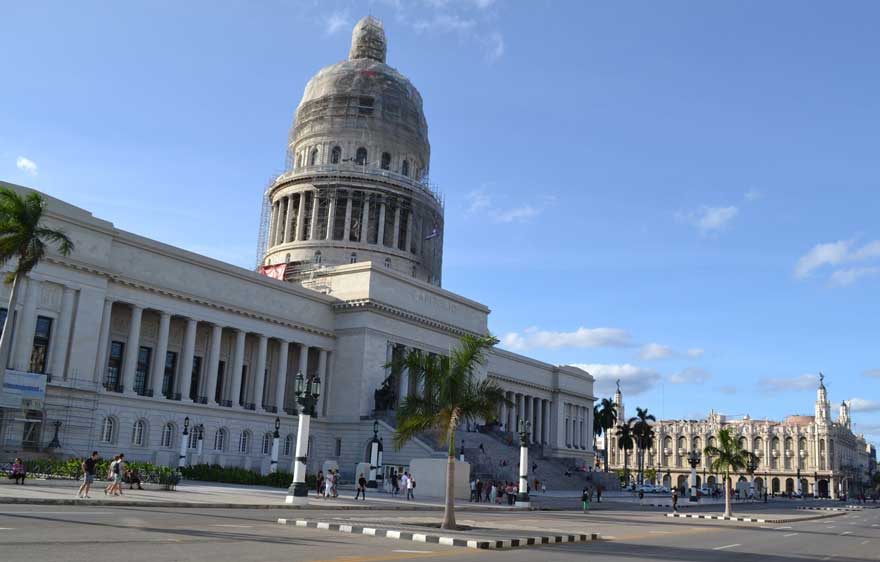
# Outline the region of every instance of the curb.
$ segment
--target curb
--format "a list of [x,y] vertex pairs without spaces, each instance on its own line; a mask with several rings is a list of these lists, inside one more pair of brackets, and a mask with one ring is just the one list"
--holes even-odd
[[831,517],[840,515],[843,513],[833,513],[820,515],[809,517],[804,517],[789,519],[771,519],[748,517],[728,517],[721,515],[688,514],[674,513],[667,513],[665,517],[682,518],[687,518],[741,522],[760,523],[787,523],[798,522]]
[[833,507],[824,507],[804,506],[800,506],[795,509],[801,510],[816,511],[838,511],[836,512],[844,511],[848,512],[853,511],[860,511],[865,508],[861,506],[847,505],[849,506]]
[[569,535],[548,535],[495,540],[460,538],[415,532],[385,529],[364,526],[303,520],[292,520],[279,518],[277,523],[284,525],[293,525],[300,527],[387,538],[475,549],[495,549],[514,548],[532,545],[554,544],[580,542],[586,542],[599,539],[598,533]]

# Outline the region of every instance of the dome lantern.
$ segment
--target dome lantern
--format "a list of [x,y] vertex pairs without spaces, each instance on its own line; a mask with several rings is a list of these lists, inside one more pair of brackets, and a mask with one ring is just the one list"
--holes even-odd
[[352,33],[352,42],[348,60],[365,59],[372,59],[384,63],[386,62],[387,42],[383,25],[381,21],[371,16],[366,16],[359,21],[355,26]]

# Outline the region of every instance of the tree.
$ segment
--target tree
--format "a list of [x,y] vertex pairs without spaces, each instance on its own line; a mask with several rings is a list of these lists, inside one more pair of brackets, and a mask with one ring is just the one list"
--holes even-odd
[[454,508],[455,440],[456,429],[463,424],[493,419],[500,404],[513,405],[504,395],[504,391],[493,381],[479,378],[478,370],[486,362],[486,352],[499,341],[491,336],[478,337],[466,335],[461,338],[457,347],[448,356],[425,353],[415,349],[409,352],[398,363],[390,365],[399,373],[404,367],[414,379],[414,387],[422,389],[420,394],[415,394],[405,397],[397,412],[397,427],[393,442],[398,449],[421,433],[430,430],[438,431],[447,444],[448,452],[445,491],[445,506],[441,529],[456,529]]
[[655,416],[649,414],[647,408],[641,408],[637,407],[637,416],[630,418],[629,423],[632,424],[634,437],[637,449],[638,479],[639,483],[644,483],[644,464],[645,452],[653,446],[655,434],[653,428],[649,422],[656,421]]
[[596,406],[594,410],[594,422],[596,428],[602,428],[600,433],[604,433],[605,439],[605,448],[604,471],[608,473],[608,459],[610,447],[609,430],[613,428],[617,422],[617,414],[616,405],[611,399],[603,398],[599,406]]
[[746,471],[751,463],[756,460],[756,456],[742,447],[737,439],[732,435],[728,429],[721,429],[717,435],[717,445],[710,445],[704,448],[704,454],[710,458],[710,467],[712,471],[723,475],[725,480],[725,517],[731,517],[731,505],[732,485],[731,474]]
[[14,311],[22,281],[27,275],[45,256],[48,244],[54,244],[61,255],[67,256],[74,250],[74,244],[63,231],[49,228],[43,224],[45,201],[40,193],[34,191],[22,196],[11,188],[0,188],[0,267],[14,261],[16,265],[4,276],[4,282],[12,285],[0,343],[0,389],[5,375],[5,368],[8,364],[12,339]]
[[634,448],[635,441],[631,426],[628,424],[622,424],[618,427],[616,435],[618,439],[617,445],[619,449],[624,449],[624,481],[627,486],[629,485],[628,466],[628,452]]

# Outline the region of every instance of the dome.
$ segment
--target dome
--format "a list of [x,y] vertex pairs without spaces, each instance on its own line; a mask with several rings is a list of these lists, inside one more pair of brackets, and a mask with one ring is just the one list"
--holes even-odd
[[387,42],[382,23],[377,19],[370,16],[366,16],[359,21],[355,26],[352,33],[352,43],[349,56],[351,60],[366,58],[375,60],[384,63],[386,59],[387,47]]

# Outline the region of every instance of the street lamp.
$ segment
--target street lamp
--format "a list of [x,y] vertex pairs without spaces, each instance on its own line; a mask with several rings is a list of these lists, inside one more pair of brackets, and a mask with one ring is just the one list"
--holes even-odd
[[281,423],[280,417],[275,417],[274,430],[271,452],[271,456],[269,472],[273,473],[277,472],[277,468],[279,451],[279,445],[280,435],[279,431]]
[[698,449],[694,449],[688,453],[687,460],[691,467],[691,480],[690,501],[698,501],[697,488],[697,466],[699,466],[701,462],[701,457]]
[[751,479],[750,487],[752,495],[754,495],[754,475],[758,467],[759,463],[759,457],[756,455],[750,455],[747,464],[746,468],[749,474],[752,478]]
[[462,439],[461,443],[459,460],[462,462],[466,461],[465,460],[465,441],[463,440]]
[[528,493],[528,446],[529,436],[531,429],[531,422],[520,418],[518,426],[520,439],[520,445],[519,490],[515,503],[516,507],[530,507],[530,499]]
[[203,423],[198,425],[195,429],[197,432],[197,444],[196,453],[199,458],[199,462],[201,459],[203,449],[204,427]]
[[184,420],[183,429],[183,435],[180,443],[178,468],[182,469],[186,464],[188,441],[190,419],[187,415]]
[[370,446],[370,465],[369,476],[367,484],[367,488],[377,488],[377,470],[379,466],[379,450],[380,444],[378,436],[379,426],[378,420],[374,420],[373,427],[373,432],[374,434]]
[[311,417],[316,415],[315,407],[320,396],[321,386],[320,378],[316,375],[306,380],[302,372],[298,372],[295,379],[295,391],[297,402],[300,406],[299,411],[296,448],[292,483],[289,488],[285,503],[302,505],[307,503],[308,489],[305,481],[306,475],[309,427]]

